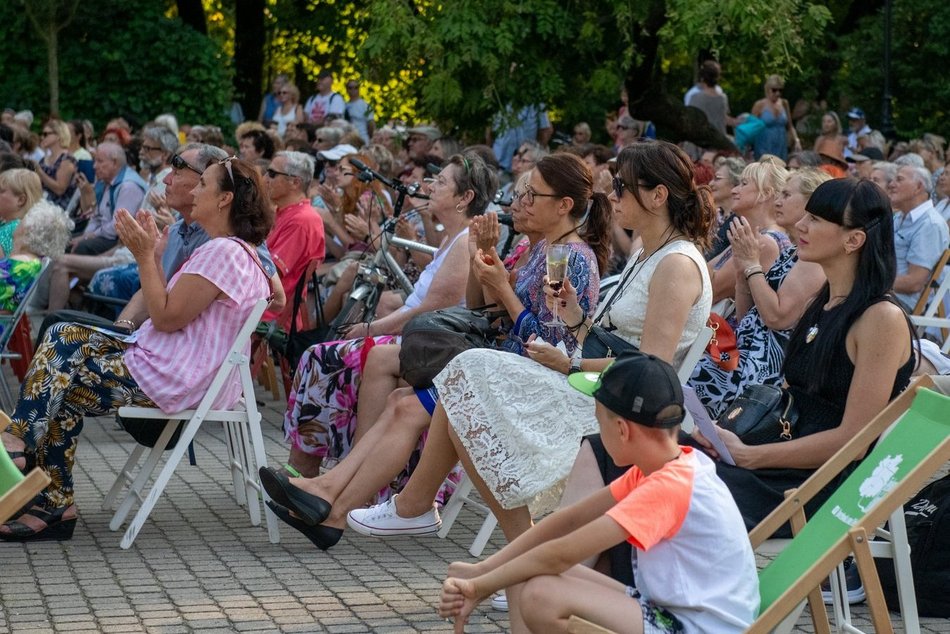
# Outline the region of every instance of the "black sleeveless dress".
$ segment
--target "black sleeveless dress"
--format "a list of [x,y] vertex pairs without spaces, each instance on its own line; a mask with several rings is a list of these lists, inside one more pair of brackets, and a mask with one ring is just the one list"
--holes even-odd
[[[813,355],[818,354],[819,347],[806,344],[793,356],[788,357],[785,366],[785,379],[799,409],[799,419],[795,436],[800,437],[835,428],[841,424],[855,368],[847,353],[845,337],[825,362],[833,368],[830,378],[813,393],[804,388],[809,382],[806,370]],[[748,528],[753,528],[783,501],[785,491],[799,486],[813,473],[814,469],[764,469],[752,470],[717,462],[717,473],[730,489]],[[915,364],[915,355],[911,354],[909,359],[897,372],[889,398],[893,399],[906,388]],[[806,507],[808,516],[822,505],[850,471],[850,467],[816,495]],[[834,318],[839,306],[821,312],[818,318],[816,340],[820,337],[824,326]],[[791,537],[787,526],[777,533],[775,537]]]

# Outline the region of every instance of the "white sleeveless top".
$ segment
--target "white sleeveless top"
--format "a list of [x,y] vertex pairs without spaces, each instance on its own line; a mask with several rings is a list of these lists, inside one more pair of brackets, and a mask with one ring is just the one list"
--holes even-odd
[[458,240],[462,238],[467,240],[468,228],[466,227],[446,245],[440,247],[433,259],[424,269],[421,273],[414,287],[413,293],[406,299],[402,311],[419,306],[423,301],[436,274],[443,263],[447,255]]
[[277,132],[279,136],[283,137],[285,133],[288,123],[295,121],[296,117],[296,104],[287,114],[282,114],[280,106],[276,109],[272,117],[273,122],[277,123]]
[[[687,240],[677,240],[665,245],[641,262],[637,262],[642,253],[642,249],[631,256],[618,284],[602,303],[593,321],[609,330],[616,328],[612,333],[639,347],[649,298],[650,283],[657,266],[666,256],[676,253],[686,255],[695,263],[702,277],[702,293],[697,302],[692,306],[683,332],[677,345],[672,364],[677,368],[701,330],[708,321],[712,300],[712,288],[705,260],[695,245]],[[608,315],[602,316],[603,307],[608,307]],[[613,297],[617,292],[621,294],[614,302]],[[662,293],[665,289],[658,288],[653,290]]]

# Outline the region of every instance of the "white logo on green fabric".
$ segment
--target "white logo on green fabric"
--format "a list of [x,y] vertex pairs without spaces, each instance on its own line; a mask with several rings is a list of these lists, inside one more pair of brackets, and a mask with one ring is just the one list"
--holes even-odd
[[857,504],[862,511],[867,512],[874,504],[897,485],[895,477],[899,467],[903,460],[903,456],[899,454],[895,456],[888,455],[881,460],[870,475],[862,482],[859,488],[860,497]]

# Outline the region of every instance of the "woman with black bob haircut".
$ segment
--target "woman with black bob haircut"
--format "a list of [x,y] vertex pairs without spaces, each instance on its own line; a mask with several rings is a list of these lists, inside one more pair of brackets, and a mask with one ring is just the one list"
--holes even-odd
[[[796,226],[800,233],[799,259],[820,264],[828,280],[807,309],[790,337],[784,366],[785,382],[799,409],[799,418],[791,440],[759,445],[745,445],[735,434],[719,428],[718,432],[735,461],[736,467],[718,461],[716,470],[729,487],[750,530],[763,519],[784,499],[784,491],[797,487],[879,413],[908,383],[915,364],[913,330],[904,312],[890,294],[896,275],[892,210],[886,194],[872,182],[838,178],[819,185],[806,205],[806,213]],[[812,512],[828,498],[837,484],[835,480],[805,508]],[[715,456],[708,441],[695,431],[694,439]]]
[[[0,527],[0,541],[70,540],[77,522],[72,473],[84,416],[102,416],[123,406],[157,407],[169,414],[194,407],[201,401],[255,303],[270,294],[270,283],[252,245],[262,242],[273,224],[274,214],[264,194],[259,174],[251,163],[232,157],[206,166],[192,192],[194,201],[191,217],[211,238],[197,249],[167,282],[157,258],[163,239],[150,212],[140,211],[134,218],[125,208],[116,211],[116,233],[136,259],[149,318],[138,328],[134,341],[74,323],[57,323],[46,331],[22,384],[9,433],[2,433],[4,447],[24,472],[36,465],[50,475],[51,483],[26,510]],[[215,403],[215,408],[230,409],[241,395],[240,378],[236,372],[230,375]]]

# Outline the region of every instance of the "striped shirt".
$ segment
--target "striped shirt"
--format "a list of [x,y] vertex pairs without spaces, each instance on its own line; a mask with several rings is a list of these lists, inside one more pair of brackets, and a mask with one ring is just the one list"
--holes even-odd
[[[206,392],[240,329],[258,299],[266,298],[270,292],[268,281],[248,252],[236,241],[225,238],[215,238],[198,248],[169,282],[168,289],[172,289],[183,274],[198,275],[208,280],[227,296],[222,299],[216,299],[193,320],[182,328],[173,332],[161,332],[153,328],[150,318],[141,327],[138,339],[124,354],[125,364],[141,389],[166,413],[177,412],[197,405]],[[241,388],[238,372],[236,367],[231,373],[214,404],[215,408],[229,408],[239,399]]]

